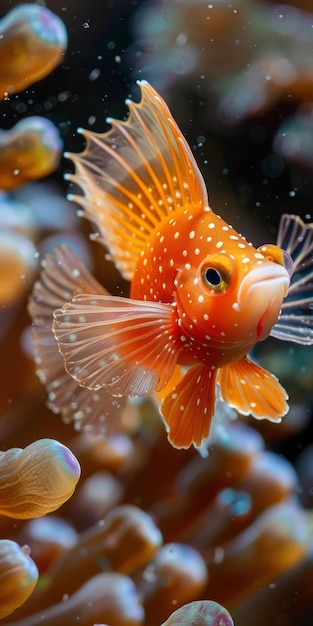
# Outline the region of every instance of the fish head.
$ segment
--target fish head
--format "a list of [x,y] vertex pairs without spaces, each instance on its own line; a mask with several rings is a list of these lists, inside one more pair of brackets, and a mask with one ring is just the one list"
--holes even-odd
[[290,273],[286,264],[287,260],[285,254],[275,246],[266,246],[263,250],[254,248],[245,242],[244,248],[238,248],[238,236],[237,245],[207,254],[189,268],[183,268],[178,273],[176,283],[176,299],[180,318],[179,323],[184,330],[199,341],[203,338],[210,340],[210,346],[220,346],[224,349],[236,346],[248,351],[258,341],[265,339],[278,319],[284,297],[287,295],[290,279]]

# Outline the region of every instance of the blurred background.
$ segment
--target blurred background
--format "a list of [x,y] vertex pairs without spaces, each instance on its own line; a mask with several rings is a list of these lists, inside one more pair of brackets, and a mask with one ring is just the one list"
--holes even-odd
[[[92,226],[76,217],[75,205],[65,198],[71,189],[63,174],[74,170],[62,151],[82,151],[85,139],[76,130],[80,127],[101,133],[107,130],[106,116],[122,118],[128,113],[124,98],[139,99],[138,79],[146,79],[161,93],[191,147],[207,185],[211,207],[257,246],[275,241],[281,214],[296,213],[306,222],[313,222],[313,8],[309,0],[295,0],[280,4],[270,0],[211,1],[195,0],[66,0],[28,3],[0,0],[0,304],[0,448],[23,447],[41,437],[53,437],[69,446],[84,468],[79,489],[58,514],[78,538],[117,506],[131,504],[151,514],[166,543],[180,542],[199,552],[208,576],[180,597],[177,589],[165,596],[149,559],[124,570],[134,583],[146,614],[136,622],[112,617],[111,626],[162,623],[179,604],[201,598],[219,601],[229,610],[237,626],[251,625],[304,626],[312,624],[313,608],[308,586],[312,575],[313,431],[312,410],[313,348],[269,339],[256,347],[254,357],[280,379],[290,396],[290,412],[279,425],[245,419],[232,420],[228,432],[214,442],[206,460],[193,451],[178,451],[171,449],[153,403],[146,402],[130,407],[116,438],[103,443],[76,432],[45,407],[45,392],[34,374],[27,300],[38,274],[40,259],[60,243],[68,243],[102,284],[113,293],[127,292],[128,286],[105,259],[103,249],[88,239]],[[1,536],[27,542],[36,556],[44,576],[68,546],[58,546],[48,555],[26,524],[0,517]],[[53,586],[50,598],[39,597],[10,617],[12,623],[36,625],[36,611],[58,603],[61,597]],[[58,20],[55,26],[49,13],[27,18],[19,8],[28,5],[50,10]],[[9,65],[22,41],[26,42],[27,20],[32,32],[24,57]],[[39,61],[30,62],[37,39],[43,41]],[[85,617],[84,625],[94,624],[92,617]],[[77,580],[75,592],[87,581]]]

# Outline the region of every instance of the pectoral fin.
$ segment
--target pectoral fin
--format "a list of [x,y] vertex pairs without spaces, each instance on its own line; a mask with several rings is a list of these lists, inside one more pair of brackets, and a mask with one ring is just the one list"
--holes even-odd
[[257,419],[267,419],[274,422],[280,422],[281,418],[288,410],[288,404],[285,402],[288,396],[276,377],[246,357],[238,362],[224,367],[219,370],[217,380],[220,386],[221,398],[231,406],[238,410],[241,414],[246,415],[250,414]]
[[36,365],[36,371],[48,394],[47,406],[55,413],[60,413],[65,423],[73,423],[76,430],[90,430],[94,433],[108,433],[114,428],[125,403],[125,399],[115,398],[104,389],[95,392],[80,386],[64,369],[64,361],[58,350],[58,346],[52,331],[53,313],[55,309],[64,305],[67,300],[71,300],[75,294],[83,292],[88,293],[109,294],[94,278],[69,248],[65,246],[56,247],[53,255],[46,255],[44,267],[39,280],[35,284],[29,302],[28,309],[33,322],[32,331],[33,347]]
[[58,352],[57,344],[52,331],[53,314],[54,310],[61,307],[78,293],[101,294],[109,294],[90,273],[71,250],[67,246],[63,245],[55,248],[54,255],[46,255],[40,278],[35,284],[28,303],[28,311],[32,319],[32,338],[37,374],[44,385],[64,374],[63,360]]
[[53,331],[59,344],[59,349],[64,358],[66,370],[80,385],[96,390],[104,388],[114,396],[143,397],[163,388],[170,378],[174,370],[179,352],[172,334],[173,324],[173,308],[167,304],[139,301],[121,297],[80,295],[54,313]]
[[212,418],[215,409],[216,389],[216,370],[200,364],[189,369],[180,381],[164,399],[161,404],[161,413],[168,431],[168,438],[171,444],[177,448],[189,448],[192,444],[196,447],[200,446],[203,440],[207,438],[209,433]]

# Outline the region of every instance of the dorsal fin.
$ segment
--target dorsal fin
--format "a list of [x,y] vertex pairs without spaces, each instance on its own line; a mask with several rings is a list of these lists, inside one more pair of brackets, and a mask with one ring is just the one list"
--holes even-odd
[[107,120],[112,126],[108,132],[100,134],[85,130],[80,130],[86,139],[86,149],[78,154],[66,153],[65,156],[71,158],[75,165],[75,175],[67,175],[68,179],[79,185],[84,192],[84,196],[69,196],[83,207],[83,216],[89,218],[96,226],[98,233],[97,238],[109,249],[110,255],[125,278],[131,279],[141,250],[158,224],[169,212],[174,211],[184,205],[193,205],[200,208],[208,205],[207,193],[203,179],[188,144],[176,124],[167,106],[155,90],[145,81],[139,81],[142,97],[139,103],[128,100],[129,114],[127,121]]

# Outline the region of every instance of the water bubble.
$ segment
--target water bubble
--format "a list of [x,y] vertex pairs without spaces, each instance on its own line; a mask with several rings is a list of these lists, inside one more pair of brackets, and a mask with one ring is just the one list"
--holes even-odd
[[95,68],[90,72],[89,76],[89,80],[92,81],[94,81],[99,77],[100,73],[100,69],[99,68]]
[[228,507],[233,514],[237,516],[243,515],[249,512],[251,508],[251,499],[250,495],[246,492],[242,491],[237,491],[231,488],[227,488],[220,492],[219,497],[220,503]]

